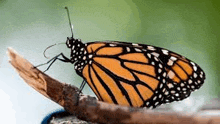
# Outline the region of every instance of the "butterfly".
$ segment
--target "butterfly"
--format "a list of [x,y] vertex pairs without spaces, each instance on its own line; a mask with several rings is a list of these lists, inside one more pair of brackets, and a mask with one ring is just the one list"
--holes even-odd
[[[189,97],[191,93],[203,85],[205,78],[205,73],[200,67],[200,66],[188,59],[176,53],[166,49],[149,45],[115,41],[105,41],[101,42],[99,41],[84,43],[79,39],[75,39],[72,32],[72,37],[67,37],[66,44],[70,51],[70,58],[67,57],[62,53],[56,56],[47,63],[51,63],[48,68],[57,60],[60,60],[64,62],[68,62],[74,65],[75,70],[79,76],[81,76],[94,92],[100,101],[122,105],[126,106],[154,108],[162,104],[169,103],[175,101],[179,101]],[[68,16],[69,18],[69,12],[67,8]],[[85,86],[84,82],[81,87]]]

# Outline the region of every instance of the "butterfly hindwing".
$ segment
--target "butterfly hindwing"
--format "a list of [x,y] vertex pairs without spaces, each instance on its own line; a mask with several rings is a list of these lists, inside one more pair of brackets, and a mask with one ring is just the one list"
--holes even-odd
[[155,57],[157,57],[163,64],[167,73],[166,81],[167,91],[168,92],[164,100],[165,103],[174,101],[178,101],[187,98],[191,93],[193,91],[200,88],[204,82],[205,77],[205,73],[203,71],[197,64],[186,58],[178,54],[163,48],[155,47],[147,45],[141,45],[147,48],[149,53]]

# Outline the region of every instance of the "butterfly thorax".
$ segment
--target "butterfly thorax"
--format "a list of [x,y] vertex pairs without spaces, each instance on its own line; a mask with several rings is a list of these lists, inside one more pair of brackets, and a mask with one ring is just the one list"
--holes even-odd
[[72,64],[74,64],[76,72],[80,75],[82,74],[82,70],[87,62],[88,61],[87,52],[85,48],[85,44],[82,43],[80,39],[75,39],[72,37],[67,37],[67,39],[66,43],[67,47],[71,49],[70,60]]

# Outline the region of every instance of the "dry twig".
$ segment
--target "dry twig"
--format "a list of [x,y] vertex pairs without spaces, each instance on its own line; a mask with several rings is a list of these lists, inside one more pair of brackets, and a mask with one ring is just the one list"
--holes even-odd
[[68,84],[62,83],[50,77],[36,68],[34,68],[32,64],[26,60],[21,56],[14,50],[12,48],[8,48],[8,52],[9,60],[11,64],[23,79],[26,83],[32,87],[40,93],[50,99],[62,106],[69,112],[76,116],[80,119],[92,122],[105,123],[135,123],[135,124],[139,123],[160,124],[193,124],[201,122],[207,124],[210,119],[205,119],[201,121],[192,117],[186,115],[168,112],[155,112],[138,108],[124,107],[116,105],[104,103],[96,100],[96,98],[84,95],[79,95],[79,89],[76,87]]

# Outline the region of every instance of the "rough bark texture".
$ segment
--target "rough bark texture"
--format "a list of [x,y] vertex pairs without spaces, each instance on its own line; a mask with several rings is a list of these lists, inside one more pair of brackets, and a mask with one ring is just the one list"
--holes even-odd
[[156,112],[139,108],[134,108],[121,106],[110,104],[105,103],[100,101],[97,101],[96,98],[89,96],[80,94],[78,88],[74,86],[64,83],[59,82],[59,81],[52,78],[42,72],[36,68],[29,62],[26,60],[14,50],[12,48],[8,48],[8,55],[10,59],[9,61],[11,64],[26,83],[32,87],[37,91],[46,97],[52,100],[60,105],[64,107],[65,110],[71,113],[80,119],[91,122],[104,123],[131,123],[138,124],[136,123],[157,124],[196,124],[200,123],[203,124],[209,124],[220,123],[219,115],[214,117],[211,116],[207,118],[202,116],[198,114],[193,115],[187,115],[182,113],[168,112]]

